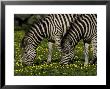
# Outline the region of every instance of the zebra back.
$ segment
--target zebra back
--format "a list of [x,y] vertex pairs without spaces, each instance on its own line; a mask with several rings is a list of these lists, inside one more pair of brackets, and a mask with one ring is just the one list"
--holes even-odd
[[89,42],[87,43],[91,42],[92,38],[96,35],[98,34],[96,34],[97,32],[97,23],[96,18],[97,20],[97,15],[95,14],[84,14],[80,15],[76,20],[75,18],[75,21],[70,23],[70,25],[69,29],[65,35],[63,37],[61,42],[61,46],[63,47],[63,43],[65,43],[65,41],[69,41],[73,43],[73,46],[77,45],[78,41],[79,42],[82,38],[84,42]]

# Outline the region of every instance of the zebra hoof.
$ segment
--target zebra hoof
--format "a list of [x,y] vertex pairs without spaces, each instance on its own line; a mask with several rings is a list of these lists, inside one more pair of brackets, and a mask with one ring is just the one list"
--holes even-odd
[[88,64],[88,62],[86,62],[85,61],[84,66],[87,66]]
[[95,62],[96,61],[92,60],[90,62],[91,65],[95,64]]
[[84,62],[84,66],[88,65],[89,63],[88,62]]
[[51,62],[52,61],[47,61],[47,64],[50,64]]
[[95,59],[90,61],[90,64],[96,64],[97,62],[97,58],[95,58]]

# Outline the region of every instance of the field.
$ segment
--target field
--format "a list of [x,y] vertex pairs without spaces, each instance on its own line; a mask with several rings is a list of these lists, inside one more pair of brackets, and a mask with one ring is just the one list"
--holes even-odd
[[[36,50],[37,51],[37,55],[35,59],[35,64],[34,62],[33,66],[23,66],[20,59],[21,59],[22,51],[20,47],[20,43],[24,35],[24,31],[15,31],[14,34],[14,75],[17,76],[96,76],[97,74],[97,65],[92,65],[88,64],[87,66],[84,66],[84,62],[83,49],[83,45],[82,41],[76,46],[75,51],[75,55],[74,59],[71,64],[65,65],[60,65],[59,63],[61,55],[60,52],[58,52],[57,48],[54,46],[52,57],[52,63],[48,64],[46,63],[48,54],[48,45],[47,45],[48,43],[46,39],[43,40],[39,45]],[[91,47],[89,48],[90,52],[90,60],[92,56],[92,49]]]

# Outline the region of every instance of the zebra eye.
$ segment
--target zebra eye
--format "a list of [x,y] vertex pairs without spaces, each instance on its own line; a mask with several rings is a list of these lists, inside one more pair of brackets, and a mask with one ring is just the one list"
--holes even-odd
[[27,54],[27,52],[23,52],[26,54]]

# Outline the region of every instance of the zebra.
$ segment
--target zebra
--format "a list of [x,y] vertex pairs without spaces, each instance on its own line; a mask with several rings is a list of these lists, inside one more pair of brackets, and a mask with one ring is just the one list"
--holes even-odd
[[82,39],[84,43],[84,49],[85,61],[84,65],[87,65],[89,63],[88,60],[89,56],[88,58],[88,48],[90,43],[92,44],[93,52],[93,57],[91,61],[89,62],[92,64],[96,62],[97,58],[97,14],[83,14],[79,16],[74,22],[74,23],[72,22],[69,29],[65,35],[63,37],[61,43],[62,57],[60,63],[61,64],[66,64],[70,63],[70,62],[74,57],[74,51],[73,51],[78,42]]
[[43,19],[39,20],[39,22],[34,23],[29,30],[25,35],[22,40],[21,45],[21,46],[23,49],[23,54],[21,59],[23,64],[24,63],[26,65],[32,65],[34,61],[34,59],[36,56],[36,49],[39,43],[45,38],[49,39],[48,40],[48,56],[47,63],[50,63],[51,62],[52,50],[52,46],[54,42],[60,52],[61,50],[61,46],[60,48],[61,44],[60,46],[61,40],[62,38],[68,29],[68,26],[69,28],[71,22],[75,22],[74,21],[79,15],[80,17],[80,14],[50,14]]

